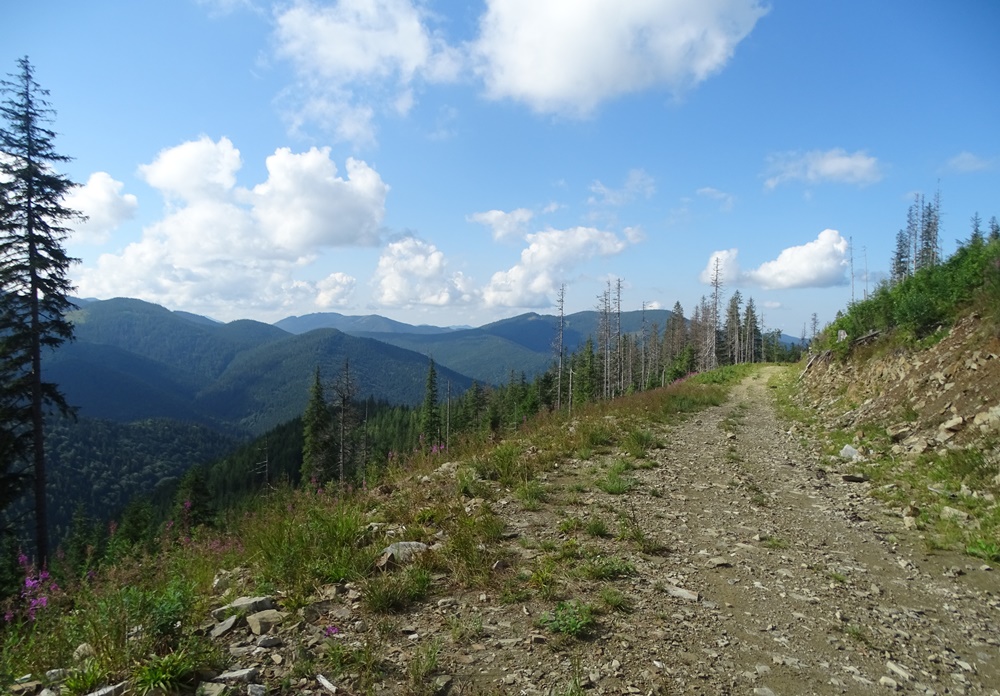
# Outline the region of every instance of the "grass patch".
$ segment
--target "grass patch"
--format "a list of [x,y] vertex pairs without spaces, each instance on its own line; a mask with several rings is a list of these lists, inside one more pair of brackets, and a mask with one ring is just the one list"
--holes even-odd
[[362,586],[362,600],[366,609],[375,613],[393,613],[405,610],[414,603],[427,597],[431,584],[431,575],[426,569],[415,566],[410,566],[400,573],[383,573],[368,579]]
[[634,607],[632,601],[623,593],[618,589],[610,585],[602,587],[599,595],[604,606],[609,610],[621,613],[631,613]]
[[497,446],[491,451],[474,459],[473,464],[476,473],[483,479],[494,480],[508,487],[514,487],[526,483],[534,478],[535,474],[531,461],[525,456],[520,444],[512,442],[504,442]]
[[603,581],[629,577],[635,573],[635,567],[630,563],[617,556],[610,556],[591,560],[584,565],[581,570],[583,576],[593,580]]
[[632,468],[627,461],[620,459],[614,462],[605,473],[603,477],[595,481],[595,486],[609,495],[621,495],[626,493],[634,487],[635,483],[634,479],[624,474]]
[[536,510],[540,508],[542,502],[545,502],[548,498],[547,492],[545,486],[535,478],[524,483],[517,487],[515,494],[527,510]]
[[555,633],[563,634],[578,638],[584,637],[591,633],[596,624],[591,607],[577,600],[570,600],[559,602],[553,611],[543,614],[539,624]]
[[627,433],[622,442],[622,446],[626,453],[637,459],[644,459],[648,454],[649,450],[660,447],[660,443],[652,433],[647,430],[641,429],[632,429]]
[[597,516],[595,516],[588,519],[585,528],[586,533],[590,536],[600,538],[606,538],[611,536],[608,526],[604,519]]

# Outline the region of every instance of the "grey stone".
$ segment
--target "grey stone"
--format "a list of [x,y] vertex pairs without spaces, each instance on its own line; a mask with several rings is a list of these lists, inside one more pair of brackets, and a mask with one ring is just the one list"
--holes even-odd
[[216,682],[202,682],[198,687],[195,693],[196,696],[225,696],[231,693],[232,689],[228,685]]
[[104,687],[92,692],[87,696],[124,696],[128,682],[123,681],[117,684]]
[[240,616],[236,615],[233,615],[228,618],[220,622],[213,627],[210,633],[210,635],[213,639],[222,637],[229,632],[242,620]]
[[88,643],[81,643],[74,651],[73,656],[74,662],[82,662],[85,660],[93,658],[96,656],[96,650]]
[[401,541],[389,545],[380,552],[381,556],[386,560],[391,559],[397,563],[406,563],[412,560],[415,556],[428,550],[429,546],[421,542],[411,541]]
[[258,597],[242,597],[238,598],[229,604],[214,610],[212,614],[215,619],[219,621],[223,620],[227,615],[240,613],[249,614],[276,608],[273,598],[266,596]]
[[839,453],[839,457],[850,460],[856,460],[860,458],[859,450],[848,444],[843,447]]
[[913,678],[911,674],[899,665],[891,661],[887,661],[886,666],[888,670],[904,681],[909,681]]
[[665,590],[669,595],[673,597],[690,601],[698,601],[700,597],[699,593],[671,585],[667,585]]
[[222,674],[215,678],[221,682],[251,683],[256,679],[259,673],[258,668],[248,668],[231,671]]
[[262,635],[256,643],[257,647],[266,648],[280,647],[284,643],[280,637],[272,635]]
[[884,676],[879,679],[879,684],[893,690],[899,689],[898,683],[894,679]]
[[268,633],[275,626],[279,624],[283,621],[285,614],[273,609],[268,609],[247,616],[246,620],[252,632],[256,635],[260,635]]

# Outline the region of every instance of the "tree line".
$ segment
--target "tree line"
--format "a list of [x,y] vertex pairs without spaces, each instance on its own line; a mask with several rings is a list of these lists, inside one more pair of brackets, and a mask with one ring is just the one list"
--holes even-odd
[[[845,311],[839,312],[820,340],[823,347],[847,351],[852,341],[875,332],[898,331],[915,339],[923,338],[954,320],[958,313],[972,305],[978,306],[984,316],[1000,324],[1000,223],[994,214],[985,227],[978,211],[970,219],[970,232],[965,239],[957,240],[955,252],[946,258],[941,249],[941,196],[937,192],[930,202],[918,194],[907,210],[905,228],[899,229],[890,263],[890,276],[862,301],[852,302]],[[850,340],[838,342],[837,337],[844,335]]]

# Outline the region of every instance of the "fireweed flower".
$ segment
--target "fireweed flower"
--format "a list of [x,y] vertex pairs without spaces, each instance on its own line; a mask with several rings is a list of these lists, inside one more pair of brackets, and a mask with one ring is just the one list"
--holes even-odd
[[339,628],[333,625],[330,625],[325,628],[323,632],[325,637],[331,637],[339,633]]

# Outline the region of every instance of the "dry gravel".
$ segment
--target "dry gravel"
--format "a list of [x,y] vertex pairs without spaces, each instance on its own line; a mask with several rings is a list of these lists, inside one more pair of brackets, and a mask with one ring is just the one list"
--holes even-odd
[[[625,495],[609,495],[592,484],[602,467],[594,461],[566,461],[543,477],[554,496],[531,511],[510,492],[501,492],[491,506],[507,521],[512,562],[508,575],[546,567],[553,571],[552,595],[540,596],[537,588],[518,602],[504,601],[500,589],[455,591],[442,578],[431,599],[397,618],[383,653],[393,668],[375,690],[388,694],[420,691],[406,679],[413,659],[437,640],[441,647],[435,671],[428,678],[426,693],[479,694],[857,694],[861,693],[1000,694],[999,572],[971,557],[927,549],[915,531],[904,528],[903,519],[869,496],[869,484],[844,481],[849,465],[824,456],[809,435],[776,417],[771,379],[780,368],[766,368],[734,389],[728,401],[656,433],[663,446],[649,453],[654,466],[628,472],[637,484]],[[554,634],[538,622],[561,599],[578,599],[598,609],[596,630],[583,640]],[[371,618],[362,616],[356,592],[349,588],[335,603],[341,639],[350,641],[372,633]],[[624,559],[635,571],[625,577],[595,581],[578,573],[588,557]],[[568,517],[606,520],[613,536],[600,539],[558,523]],[[635,542],[617,538],[625,517],[638,525],[650,542],[642,552]],[[611,586],[628,598],[632,611],[615,611],[603,605],[600,592]],[[330,693],[317,679],[301,678],[292,684],[297,692]],[[353,693],[348,676],[335,685],[340,693]],[[326,618],[296,629],[317,632]]]

